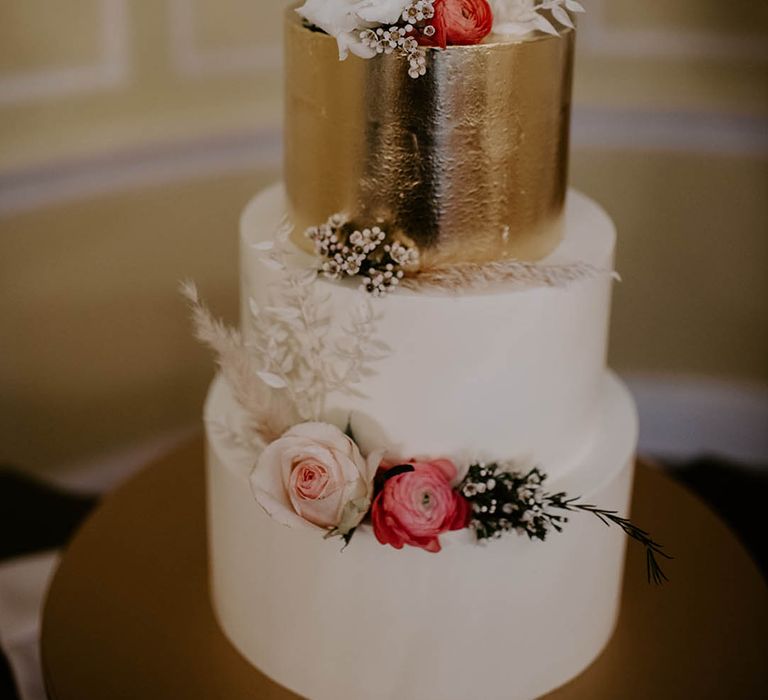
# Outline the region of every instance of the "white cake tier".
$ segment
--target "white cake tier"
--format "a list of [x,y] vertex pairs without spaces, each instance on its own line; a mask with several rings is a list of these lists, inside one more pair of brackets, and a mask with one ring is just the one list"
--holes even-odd
[[[524,459],[536,461],[552,476],[567,473],[590,450],[599,408],[601,377],[604,371],[612,279],[606,274],[568,284],[565,288],[497,289],[454,295],[401,290],[383,299],[373,299],[377,336],[393,347],[390,355],[375,364],[376,376],[366,377],[359,387],[364,396],[330,395],[324,420],[344,426],[349,415],[356,438],[365,453],[384,444],[397,458],[410,459],[421,456],[495,460]],[[262,304],[283,272],[266,268],[255,245],[273,237],[285,212],[284,190],[278,185],[257,196],[248,206],[241,221],[241,271],[243,322],[247,329],[249,297]],[[602,269],[612,269],[615,240],[614,226],[600,206],[573,190],[567,198],[564,242],[543,264],[585,262]],[[329,294],[336,316],[345,317],[358,298],[358,283],[341,284],[322,279],[317,282]],[[294,249],[295,264],[312,264],[311,257]]]
[[[598,654],[611,636],[618,608],[626,540],[620,529],[607,528],[591,515],[574,514],[562,534],[553,533],[543,544],[513,534],[479,546],[467,529],[441,536],[443,550],[435,555],[409,546],[399,551],[378,543],[367,525],[363,525],[343,552],[338,540],[325,540],[312,529],[288,529],[269,518],[253,498],[248,481],[253,458],[222,438],[221,425],[237,425],[242,417],[226,383],[218,378],[210,392],[205,411],[208,442],[210,552],[213,605],[223,631],[248,660],[277,682],[312,700],[513,700],[533,698],[562,684],[583,670]],[[598,383],[596,433],[592,446],[575,469],[546,485],[552,490],[564,490],[602,507],[627,513],[638,425],[634,405],[624,386],[608,373]]]

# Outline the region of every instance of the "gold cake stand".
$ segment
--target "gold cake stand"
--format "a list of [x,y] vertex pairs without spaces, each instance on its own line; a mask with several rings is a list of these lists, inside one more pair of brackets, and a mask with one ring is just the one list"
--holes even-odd
[[[217,627],[208,599],[203,449],[200,438],[149,467],[106,500],[73,540],[53,581],[45,609],[42,638],[42,660],[50,700],[196,700],[286,700],[298,697],[273,683],[242,659]],[[547,697],[552,699],[619,698],[626,700],[657,698],[759,698],[768,693],[768,657],[765,650],[768,627],[768,590],[757,568],[730,530],[697,499],[660,472],[641,464],[638,470],[633,513],[636,521],[651,531],[677,557],[666,566],[671,582],[661,589],[646,585],[642,550],[630,545],[621,616],[615,635],[603,654],[579,677]]]

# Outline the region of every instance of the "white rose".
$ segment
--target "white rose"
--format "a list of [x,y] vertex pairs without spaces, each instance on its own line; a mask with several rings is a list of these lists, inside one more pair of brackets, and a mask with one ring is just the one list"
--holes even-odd
[[383,24],[391,25],[397,22],[406,6],[411,3],[407,0],[306,0],[305,4],[296,11],[309,22],[336,39],[339,46],[340,58],[345,59],[350,51],[363,58],[372,58],[376,53],[360,41],[360,32],[367,27]]
[[406,7],[412,5],[412,0],[360,0],[356,5],[356,13],[363,21],[376,24],[393,25],[397,23],[401,18]]
[[356,444],[335,426],[323,423],[304,423],[294,427],[264,449],[250,478],[252,490],[258,502],[268,514],[283,524],[290,526],[309,525],[326,531],[335,530],[339,534],[346,534],[358,525],[369,509],[373,492],[373,481],[383,452],[372,453],[367,459],[363,458]]
[[498,34],[515,35],[521,36],[529,33],[535,29],[535,23],[538,17],[535,0],[491,0],[491,5],[494,17],[494,24],[493,31]]

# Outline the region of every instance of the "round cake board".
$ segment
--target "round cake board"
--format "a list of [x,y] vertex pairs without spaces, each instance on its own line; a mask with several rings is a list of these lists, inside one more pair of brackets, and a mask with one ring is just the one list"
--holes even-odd
[[[198,439],[151,465],[105,500],[70,544],[52,584],[45,608],[40,651],[50,700],[154,698],[160,700],[225,698],[229,700],[286,700],[298,697],[268,679],[241,657],[218,628],[209,600],[206,542],[205,487],[202,440]],[[555,700],[610,698],[761,698],[768,685],[765,632],[768,627],[768,590],[757,568],[735,536],[706,506],[658,469],[642,464],[638,466],[632,518],[653,534],[675,558],[664,566],[671,580],[661,588],[646,583],[644,550],[630,542],[621,613],[615,634],[606,649],[584,673],[546,697]]]

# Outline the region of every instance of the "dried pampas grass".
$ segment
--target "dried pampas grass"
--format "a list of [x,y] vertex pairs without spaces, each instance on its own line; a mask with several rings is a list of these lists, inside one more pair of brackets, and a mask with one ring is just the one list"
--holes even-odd
[[460,263],[443,268],[426,269],[413,276],[402,279],[400,286],[414,291],[431,290],[453,292],[459,292],[471,289],[483,289],[499,284],[512,285],[516,287],[563,287],[575,281],[606,275],[618,280],[619,276],[613,271],[605,270],[583,262],[555,265],[509,260],[486,263]]
[[236,329],[227,326],[213,316],[200,299],[196,286],[188,281],[180,284],[180,291],[189,303],[197,339],[215,352],[218,365],[234,393],[236,399],[247,415],[248,429],[261,443],[268,444],[280,437],[287,429],[299,421],[294,406],[286,395],[272,390],[259,376],[260,369],[247,349],[241,333]]

